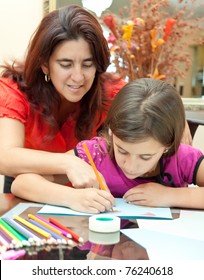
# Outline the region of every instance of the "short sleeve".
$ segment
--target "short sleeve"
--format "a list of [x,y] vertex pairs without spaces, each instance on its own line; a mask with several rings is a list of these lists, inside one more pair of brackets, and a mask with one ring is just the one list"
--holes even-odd
[[75,148],[75,154],[80,158],[89,163],[86,153],[82,144],[85,143],[86,143],[92,158],[96,166],[99,167],[106,157],[107,153],[107,149],[106,147],[105,140],[99,137],[95,137],[90,140],[84,141],[79,142]]
[[196,184],[195,180],[197,172],[198,169],[200,164],[204,157],[203,158],[203,153],[198,149],[189,145],[181,144],[183,145],[180,145],[178,153],[178,164],[180,171],[180,175],[183,179],[184,181],[189,183],[192,184],[192,183]]
[[8,79],[2,78],[4,79],[0,79],[0,117],[6,117],[15,119],[20,121],[23,123],[25,123],[30,112],[30,106],[29,106],[25,96],[23,94],[18,88],[16,83],[15,83],[9,79]]

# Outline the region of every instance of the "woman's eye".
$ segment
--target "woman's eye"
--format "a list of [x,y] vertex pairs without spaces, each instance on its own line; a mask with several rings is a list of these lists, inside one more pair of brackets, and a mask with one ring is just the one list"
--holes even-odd
[[71,67],[71,64],[61,64],[59,65],[63,68],[67,68]]
[[83,66],[87,68],[89,68],[93,66],[93,63],[89,64],[84,64]]

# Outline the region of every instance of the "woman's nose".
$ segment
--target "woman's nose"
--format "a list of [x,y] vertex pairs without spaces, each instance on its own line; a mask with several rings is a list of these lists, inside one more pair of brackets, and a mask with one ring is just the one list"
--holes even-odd
[[73,67],[71,78],[72,76],[73,81],[78,82],[79,82],[83,81],[84,77],[84,75],[82,69],[79,67],[75,67],[74,69]]

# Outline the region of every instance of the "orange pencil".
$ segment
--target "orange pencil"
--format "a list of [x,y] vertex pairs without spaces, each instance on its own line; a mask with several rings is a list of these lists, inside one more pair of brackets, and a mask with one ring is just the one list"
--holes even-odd
[[83,145],[85,151],[91,165],[94,171],[98,181],[101,189],[103,190],[107,190],[106,186],[103,183],[98,171],[92,158],[88,148],[86,144],[86,143],[81,144]]
[[[101,189],[107,191],[109,191],[107,187],[104,185],[102,180],[96,167],[91,155],[87,146],[86,143],[81,144],[83,145],[85,151],[91,165],[94,171],[98,181]],[[109,209],[113,212],[113,208]]]

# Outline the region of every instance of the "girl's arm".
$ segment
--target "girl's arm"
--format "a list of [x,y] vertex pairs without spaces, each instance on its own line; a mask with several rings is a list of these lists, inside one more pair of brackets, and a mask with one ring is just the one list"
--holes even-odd
[[167,187],[157,183],[150,183],[142,184],[131,189],[126,192],[123,198],[128,202],[140,205],[162,207],[172,207],[185,208],[204,209],[204,159],[201,163],[197,172],[196,182],[199,187],[187,187],[177,188]]
[[75,210],[83,212],[92,213],[96,213],[103,212],[112,208],[114,203],[114,198],[109,192],[101,190],[95,188],[77,189],[56,183],[54,181],[54,176],[47,176],[46,178],[40,175],[32,174],[21,174],[16,177],[12,184],[11,189],[13,194],[24,199],[36,202],[68,207]]
[[157,183],[146,183],[133,188],[125,193],[124,197],[125,201],[131,203],[139,205],[154,207],[168,207],[187,208],[204,209],[204,188],[196,187],[190,187],[176,188],[168,187],[161,185]]
[[24,173],[49,174],[65,174],[69,179],[74,187],[84,187],[99,186],[93,170],[91,166],[82,160],[72,154],[68,153],[60,153],[48,152],[37,150],[28,149],[24,148],[24,137],[25,131],[24,126],[21,122],[14,119],[4,118],[0,118],[0,174],[4,175],[13,176]]

